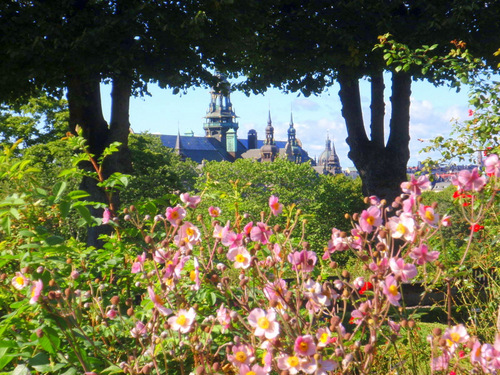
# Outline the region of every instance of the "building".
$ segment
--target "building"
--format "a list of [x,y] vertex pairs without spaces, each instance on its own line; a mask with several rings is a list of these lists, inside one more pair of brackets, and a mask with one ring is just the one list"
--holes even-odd
[[196,136],[192,133],[183,135],[159,135],[164,146],[171,148],[183,158],[189,158],[200,164],[204,161],[233,161],[239,158],[251,158],[263,162],[271,162],[280,157],[298,163],[310,162],[314,165],[314,160],[310,158],[297,137],[292,115],[290,120],[287,141],[279,141],[274,139],[274,128],[272,124],[270,110],[267,125],[265,129],[265,139],[259,141],[257,131],[253,129],[248,132],[246,140],[237,137],[238,126],[237,118],[230,99],[230,94],[227,88],[229,84],[224,79],[218,88],[213,88],[210,92],[210,102],[203,126],[205,136]]
[[327,138],[325,144],[325,150],[321,154],[314,168],[318,174],[338,174],[343,173],[340,163],[339,158],[336,152],[335,147],[331,141],[327,133]]

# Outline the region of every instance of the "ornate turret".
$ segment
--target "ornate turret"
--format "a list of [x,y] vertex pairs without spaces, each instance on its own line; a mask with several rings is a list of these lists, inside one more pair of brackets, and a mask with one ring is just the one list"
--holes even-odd
[[216,137],[226,147],[226,134],[230,128],[236,132],[238,128],[238,123],[234,121],[237,117],[233,109],[230,99],[229,84],[225,77],[219,74],[220,81],[218,85],[210,91],[211,97],[211,101],[205,117],[206,121],[203,126],[206,137]]
[[274,137],[274,129],[272,125],[271,116],[269,111],[268,123],[265,130],[266,134],[266,138],[265,143],[260,149],[261,153],[261,161],[274,161],[279,152],[278,148],[275,144]]
[[302,153],[299,144],[298,140],[296,138],[296,131],[294,127],[293,118],[293,114],[291,114],[290,124],[287,132],[288,134],[288,138],[287,143],[285,147],[285,152],[287,156],[288,160],[292,161],[296,163],[301,163],[301,157]]
[[178,132],[175,145],[174,150],[175,153],[180,156],[181,160],[185,160],[185,156],[182,151],[182,144],[181,139],[180,132],[178,129]]
[[325,144],[325,149],[320,156],[318,162],[318,166],[323,166],[323,170],[329,173],[336,174],[343,173],[340,165],[339,159],[334,146],[334,144],[332,148],[332,143],[329,138],[329,136],[327,133],[327,138]]

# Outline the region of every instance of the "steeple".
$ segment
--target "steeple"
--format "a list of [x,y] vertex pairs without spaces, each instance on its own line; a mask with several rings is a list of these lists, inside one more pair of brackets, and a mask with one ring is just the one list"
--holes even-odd
[[270,109],[269,111],[268,122],[265,130],[266,136],[265,144],[260,148],[261,154],[261,161],[268,161],[273,162],[276,157],[279,151],[277,146],[275,145],[274,136],[274,129],[272,125]]
[[330,173],[335,174],[343,173],[342,172],[338,156],[335,149],[334,143],[330,139],[327,131],[327,135],[325,143],[325,149],[321,155],[318,161],[318,165],[323,166],[323,170]]
[[225,147],[226,143],[226,134],[229,129],[233,129],[236,133],[239,124],[235,121],[237,117],[232,106],[230,99],[230,95],[229,84],[225,76],[219,75],[220,81],[217,87],[213,87],[210,92],[211,100],[205,117],[206,121],[203,126],[206,137],[216,137]]
[[174,152],[182,158],[180,159],[184,159],[185,156],[182,151],[182,145],[180,131],[178,128],[178,132],[174,149]]

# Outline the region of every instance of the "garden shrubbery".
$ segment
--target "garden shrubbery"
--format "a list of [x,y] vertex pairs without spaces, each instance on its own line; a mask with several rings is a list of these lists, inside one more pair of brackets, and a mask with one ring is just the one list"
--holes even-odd
[[[228,189],[234,193],[221,195],[206,184],[198,193],[185,193],[167,196],[168,204],[155,200],[143,200],[115,212],[107,208],[101,219],[89,215],[87,205],[100,203],[81,201],[84,191],[69,191],[62,180],[48,189],[39,186],[37,171],[28,161],[13,158],[13,148],[6,148],[0,160],[0,178],[14,187],[1,198],[0,213],[2,236],[0,246],[1,281],[0,286],[0,371],[6,374],[227,374],[307,373],[311,374],[434,373],[496,373],[500,367],[500,344],[494,327],[484,325],[482,314],[489,314],[491,321],[497,321],[496,281],[486,285],[480,299],[469,269],[497,256],[492,250],[497,248],[498,183],[500,164],[496,155],[489,155],[485,174],[462,172],[455,183],[461,194],[470,195],[470,206],[456,199],[469,226],[459,255],[442,262],[448,239],[439,234],[459,219],[441,214],[439,205],[423,203],[419,193],[430,185],[425,177],[414,178],[402,185],[404,194],[394,202],[379,201],[375,196],[366,199],[364,208],[345,217],[352,228],[330,228],[321,248],[308,240],[309,233],[315,231],[311,215],[276,185],[267,185],[249,201],[241,201],[246,189],[235,178]],[[470,319],[454,321],[458,316],[449,314],[450,324],[422,334],[427,326],[419,322],[418,309],[406,309],[402,285],[416,282],[423,286],[425,295],[438,283],[461,287],[463,302],[476,297],[475,305],[465,302],[460,305],[471,310]],[[110,225],[113,234],[103,237],[104,248],[89,248],[63,231],[71,212],[78,212],[77,225]],[[121,174],[101,183],[109,195],[127,185],[129,178]],[[337,257],[349,252],[364,275],[360,276],[341,265]],[[457,297],[449,293],[442,309],[457,308]],[[74,136],[68,141],[74,146],[85,147],[83,139]],[[218,186],[212,173],[210,183]],[[311,203],[310,210],[321,209]],[[92,157],[84,153],[78,159]]]

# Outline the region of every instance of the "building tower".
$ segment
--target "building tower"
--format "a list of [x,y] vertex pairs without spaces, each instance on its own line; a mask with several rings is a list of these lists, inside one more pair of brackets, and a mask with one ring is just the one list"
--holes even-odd
[[318,165],[323,167],[324,173],[339,174],[343,172],[342,171],[339,160],[338,156],[336,153],[335,146],[332,147],[332,143],[327,133],[327,138],[325,144],[325,149],[320,156],[318,161]]
[[[230,99],[229,83],[226,78],[221,75],[218,75],[221,79],[217,87],[210,89],[211,101],[205,117],[206,120],[203,126],[206,137],[213,137],[218,139],[222,143],[223,147],[227,149],[227,142],[226,137],[227,133],[231,128],[234,132],[229,133],[232,135],[237,133],[238,123],[234,121],[237,117],[233,109]],[[231,139],[230,142],[232,146],[235,139]]]
[[266,134],[266,138],[265,143],[260,149],[261,153],[261,161],[270,161],[270,162],[274,161],[279,152],[278,148],[275,144],[274,137],[274,129],[272,125],[271,116],[269,111],[268,123],[265,130]]
[[293,118],[293,114],[291,114],[291,118],[289,127],[288,132],[288,138],[287,143],[285,147],[285,153],[288,159],[289,160],[296,163],[301,163],[301,157],[302,153],[299,144],[298,140],[296,138],[296,130],[294,127]]

